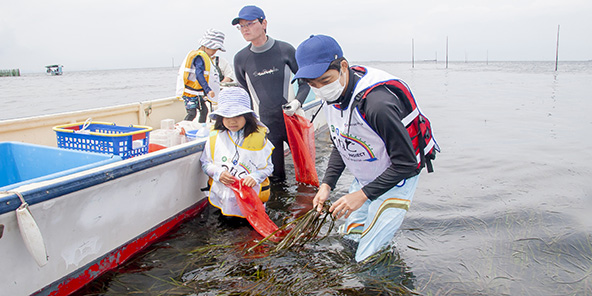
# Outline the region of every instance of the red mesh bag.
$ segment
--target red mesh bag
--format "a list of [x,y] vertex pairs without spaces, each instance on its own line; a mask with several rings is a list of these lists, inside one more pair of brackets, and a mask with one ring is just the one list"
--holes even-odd
[[298,115],[288,116],[284,113],[284,117],[289,144],[295,168],[296,180],[299,182],[319,187],[319,182],[315,166],[315,155],[314,126],[310,121],[303,117]]
[[[251,187],[242,185],[241,181],[237,177],[233,183],[233,184],[227,186],[232,189],[236,196],[237,202],[242,213],[256,231],[264,237],[268,236],[275,232],[278,228],[276,224],[272,221],[266,213],[263,205],[257,193]],[[281,240],[275,235],[269,239],[276,242]]]

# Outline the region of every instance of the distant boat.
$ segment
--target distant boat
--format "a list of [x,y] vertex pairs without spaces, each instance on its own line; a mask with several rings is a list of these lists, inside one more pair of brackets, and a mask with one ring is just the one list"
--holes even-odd
[[50,75],[61,75],[63,74],[62,67],[63,69],[63,65],[49,65],[44,67],[48,68],[46,69],[46,73]]

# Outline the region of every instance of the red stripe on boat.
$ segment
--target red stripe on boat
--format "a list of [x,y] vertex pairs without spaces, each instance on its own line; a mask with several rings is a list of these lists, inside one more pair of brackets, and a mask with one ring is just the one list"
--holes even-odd
[[106,272],[114,269],[136,254],[145,249],[158,239],[162,237],[175,227],[186,220],[195,216],[201,212],[206,207],[208,200],[204,199],[173,218],[163,223],[156,227],[151,231],[124,245],[111,252],[105,256],[99,261],[81,272],[74,272],[76,275],[62,279],[36,292],[32,295],[50,295],[55,296],[70,295],[101,275]]

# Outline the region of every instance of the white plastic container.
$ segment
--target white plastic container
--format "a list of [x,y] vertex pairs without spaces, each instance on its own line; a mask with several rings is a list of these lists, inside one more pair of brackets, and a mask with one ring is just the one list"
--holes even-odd
[[150,135],[150,143],[155,144],[162,145],[160,146],[170,147],[172,146],[171,137],[172,132],[171,130],[163,129],[156,129],[158,130],[153,130]]
[[161,120],[161,129],[167,130],[171,130],[174,129],[175,123],[174,119],[165,119]]

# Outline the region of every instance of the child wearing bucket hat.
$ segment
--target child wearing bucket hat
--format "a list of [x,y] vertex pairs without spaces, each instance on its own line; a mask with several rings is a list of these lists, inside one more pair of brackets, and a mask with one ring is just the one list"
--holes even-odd
[[209,115],[215,122],[209,137],[206,142],[201,158],[203,171],[210,177],[209,201],[215,207],[220,209],[223,215],[244,218],[237,203],[235,195],[231,189],[226,186],[232,183],[235,177],[241,179],[242,184],[251,187],[258,193],[263,203],[269,199],[269,177],[273,171],[273,165],[271,161],[271,156],[274,146],[267,139],[267,128],[259,121],[257,116],[251,108],[250,97],[244,89],[237,87],[224,88],[220,93],[218,109]]
[[204,34],[200,41],[198,50],[191,50],[186,56],[180,67],[177,83],[177,96],[182,98],[185,103],[187,114],[184,120],[191,121],[195,119],[198,110],[201,112],[197,122],[204,123],[207,117],[208,109],[206,105],[206,100],[213,101],[220,89],[220,80],[218,72],[212,58],[218,50],[225,51],[224,44],[223,45],[225,36],[223,32],[213,29],[209,29]]

